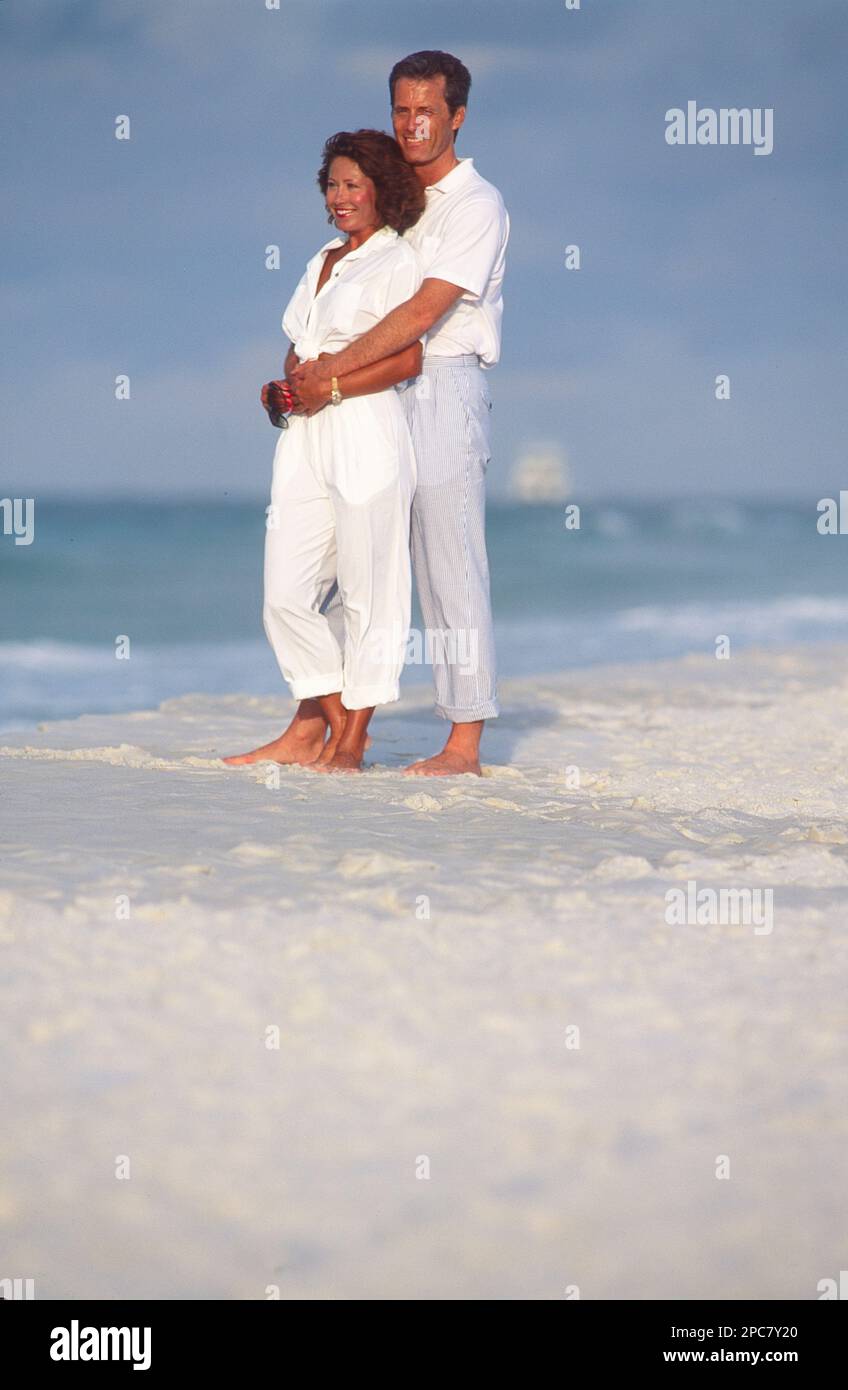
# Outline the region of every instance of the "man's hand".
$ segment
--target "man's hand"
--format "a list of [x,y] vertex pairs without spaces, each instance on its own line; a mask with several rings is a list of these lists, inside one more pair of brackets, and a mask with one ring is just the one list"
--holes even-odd
[[321,354],[320,359],[311,359],[294,368],[291,378],[291,383],[295,401],[294,413],[312,415],[329,403],[331,398],[331,380],[334,373],[332,364],[333,354]]
[[302,363],[294,369],[292,376],[294,385],[299,388],[305,382],[319,383],[317,382],[329,383],[333,375],[338,375],[333,365],[335,354],[322,353],[317,360],[312,359]]

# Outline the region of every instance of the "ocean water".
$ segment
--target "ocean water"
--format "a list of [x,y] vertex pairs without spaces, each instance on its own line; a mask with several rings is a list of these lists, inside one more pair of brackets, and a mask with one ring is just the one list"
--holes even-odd
[[[286,691],[261,628],[261,590],[264,500],[216,502],[36,502],[34,542],[18,546],[11,535],[0,535],[0,729],[30,727],[43,720],[154,706],[168,697],[191,692],[280,693]],[[848,639],[848,537],[818,535],[814,500],[796,504],[712,500],[584,503],[579,530],[566,529],[564,506],[490,504],[488,530],[500,671],[503,676],[541,674],[599,663],[635,661],[714,650],[718,634],[730,636],[731,650],[756,645]],[[430,681],[429,668],[409,664],[404,682]],[[118,637],[130,637],[130,660],[115,658]]]

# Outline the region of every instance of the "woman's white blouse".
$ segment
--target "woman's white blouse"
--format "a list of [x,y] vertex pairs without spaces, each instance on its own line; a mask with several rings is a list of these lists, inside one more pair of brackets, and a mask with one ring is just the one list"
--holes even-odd
[[300,360],[315,358],[322,352],[337,352],[368,331],[393,309],[416,293],[423,278],[418,256],[411,246],[392,228],[384,227],[371,235],[360,247],[348,252],[335,265],[317,297],[315,291],[327,250],[345,245],[345,238],[337,237],[330,241],[311,259],[283,315],[282,326]]

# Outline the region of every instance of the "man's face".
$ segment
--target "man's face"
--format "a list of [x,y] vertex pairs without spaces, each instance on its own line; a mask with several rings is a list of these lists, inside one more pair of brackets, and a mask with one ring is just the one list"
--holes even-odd
[[453,132],[462,125],[466,108],[460,107],[451,115],[445,97],[445,77],[440,75],[434,78],[422,79],[401,77],[395,83],[392,116],[394,133],[407,161],[413,165],[427,164],[437,159],[453,146]]

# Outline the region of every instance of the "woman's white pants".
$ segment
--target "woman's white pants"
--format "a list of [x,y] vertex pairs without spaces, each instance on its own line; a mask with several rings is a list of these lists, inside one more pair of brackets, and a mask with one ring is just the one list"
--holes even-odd
[[[410,514],[415,482],[415,460],[409,429],[397,393],[392,389],[325,407],[313,417],[291,417],[277,444],[266,528],[263,617],[265,630],[283,674],[296,700],[339,692],[347,709],[365,708],[397,700],[408,635],[411,601]],[[321,608],[335,580],[338,584],[344,615],[343,648]]]

